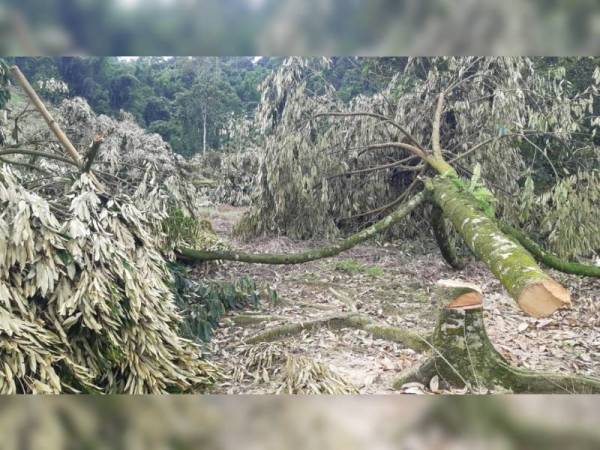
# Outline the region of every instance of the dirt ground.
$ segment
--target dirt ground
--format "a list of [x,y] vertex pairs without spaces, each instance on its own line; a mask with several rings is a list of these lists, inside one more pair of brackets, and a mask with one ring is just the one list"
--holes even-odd
[[[372,243],[358,246],[334,258],[290,266],[274,266],[226,262],[208,276],[215,279],[232,280],[244,276],[254,279],[260,290],[266,292],[269,287],[278,293],[276,301],[264,295],[257,310],[230,312],[223,320],[207,350],[211,358],[222,366],[231,377],[215,387],[215,393],[276,393],[280,382],[276,378],[246,369],[244,355],[250,347],[244,341],[258,332],[277,325],[300,322],[337,313],[356,311],[370,316],[380,322],[424,334],[432,333],[436,318],[436,309],[431,293],[437,280],[448,278],[459,279],[478,284],[484,291],[485,320],[488,332],[497,349],[514,365],[526,368],[566,373],[576,373],[600,377],[600,284],[598,280],[569,276],[556,272],[551,274],[572,292],[573,308],[560,311],[550,318],[536,319],[524,315],[483,264],[471,258],[463,272],[456,272],[446,265],[433,242],[401,242],[383,245]],[[392,389],[393,381],[406,369],[420,363],[426,356],[398,344],[373,338],[363,330],[345,329],[333,331],[324,328],[279,340],[276,344],[280,352],[310,359],[321,363],[352,385],[362,394],[441,392],[436,383],[426,386],[408,386],[400,392]],[[256,252],[294,252],[317,246],[323,242],[297,242],[281,237],[261,238],[248,242],[239,242],[231,237],[232,226],[244,211],[240,208],[220,207],[204,211],[220,236],[231,240],[234,247]],[[256,324],[236,325],[233,315],[256,314],[273,316],[273,320]]]

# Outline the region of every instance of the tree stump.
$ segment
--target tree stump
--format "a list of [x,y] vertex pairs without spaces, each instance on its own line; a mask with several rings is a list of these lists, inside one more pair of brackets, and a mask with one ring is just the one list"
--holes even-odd
[[425,385],[436,375],[446,387],[466,388],[472,392],[502,392],[511,391],[517,393],[600,393],[600,379],[574,375],[563,375],[533,371],[514,367],[495,349],[488,336],[484,325],[483,314],[482,294],[478,287],[471,284],[453,280],[443,280],[438,283],[438,296],[442,302],[437,325],[434,331],[431,343],[431,357],[422,365],[403,374],[393,385],[397,389],[410,382],[419,382]]

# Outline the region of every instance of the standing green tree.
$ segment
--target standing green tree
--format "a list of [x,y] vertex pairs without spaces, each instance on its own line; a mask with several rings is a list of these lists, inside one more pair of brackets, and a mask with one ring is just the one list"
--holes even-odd
[[202,140],[202,151],[204,155],[209,146],[218,147],[221,139],[221,132],[225,125],[225,120],[229,112],[238,112],[241,108],[241,101],[227,80],[222,77],[219,68],[206,68],[202,67],[197,75],[191,88],[177,97],[179,116],[181,120],[185,137],[184,142],[193,147],[198,140]]

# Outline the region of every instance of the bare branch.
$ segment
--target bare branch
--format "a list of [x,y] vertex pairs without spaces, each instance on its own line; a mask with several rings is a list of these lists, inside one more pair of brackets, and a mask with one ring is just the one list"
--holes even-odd
[[461,154],[455,157],[449,161],[450,164],[454,163],[479,150],[485,146],[491,143],[502,139],[516,137],[521,137],[529,142],[534,148],[542,153],[551,165],[554,173],[558,177],[557,172],[552,163],[542,149],[527,138],[526,135],[549,135],[554,136],[560,134],[559,133],[544,131],[532,131],[528,130],[523,132],[513,133],[508,133],[490,138],[477,144]]
[[361,155],[367,151],[381,149],[386,149],[391,147],[396,148],[400,148],[406,150],[410,152],[415,156],[422,157],[422,153],[420,149],[410,144],[399,142],[388,142],[384,143],[373,144],[365,147],[362,151],[358,154]]
[[0,157],[0,162],[3,162],[7,164],[21,166],[25,167],[32,170],[38,171],[46,175],[50,175],[50,173],[44,169],[35,165],[24,162],[7,159]]
[[419,176],[424,172],[425,168],[423,168],[420,174],[418,174],[408,187],[395,199],[391,202],[387,204],[377,208],[342,219],[346,221],[351,220],[370,215],[381,213],[395,206],[400,204],[409,195],[420,180]]
[[323,113],[319,113],[314,116],[315,118],[322,117],[330,116],[339,117],[344,117],[363,116],[376,118],[389,123],[403,133],[412,144],[420,150],[420,157],[424,158],[427,152],[411,134],[403,127],[394,121],[390,118],[377,113],[365,112],[325,112]]
[[436,159],[443,160],[442,150],[440,141],[440,137],[441,117],[444,106],[444,94],[442,91],[439,95],[432,128],[432,142],[433,154]]
[[535,150],[539,151],[544,157],[547,161],[552,169],[557,180],[560,178],[558,173],[553,163],[544,150],[543,150],[537,145],[524,135],[523,136],[523,137],[529,144],[533,146]]
[[327,179],[331,179],[340,177],[345,176],[349,176],[368,173],[393,168],[400,168],[405,171],[418,171],[424,168],[424,164],[420,164],[416,166],[409,166],[403,165],[401,161],[396,161],[391,163],[382,165],[376,166],[350,171],[327,177]]
[[55,160],[79,167],[79,165],[70,159],[57,155],[49,153],[31,150],[23,149],[12,149],[10,150],[0,151],[0,156],[17,154],[26,155],[37,156]]

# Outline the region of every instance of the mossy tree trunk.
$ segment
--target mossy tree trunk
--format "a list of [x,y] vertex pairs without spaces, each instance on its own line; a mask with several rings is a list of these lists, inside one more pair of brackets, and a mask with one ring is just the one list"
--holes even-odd
[[555,281],[540,268],[534,258],[520,245],[504,235],[493,220],[486,216],[470,193],[463,192],[457,183],[458,179],[452,176],[437,176],[428,183],[433,199],[451,221],[468,246],[479,259],[484,262],[522,309],[528,314],[539,317],[550,315],[561,307],[570,305],[570,293],[561,285]]

